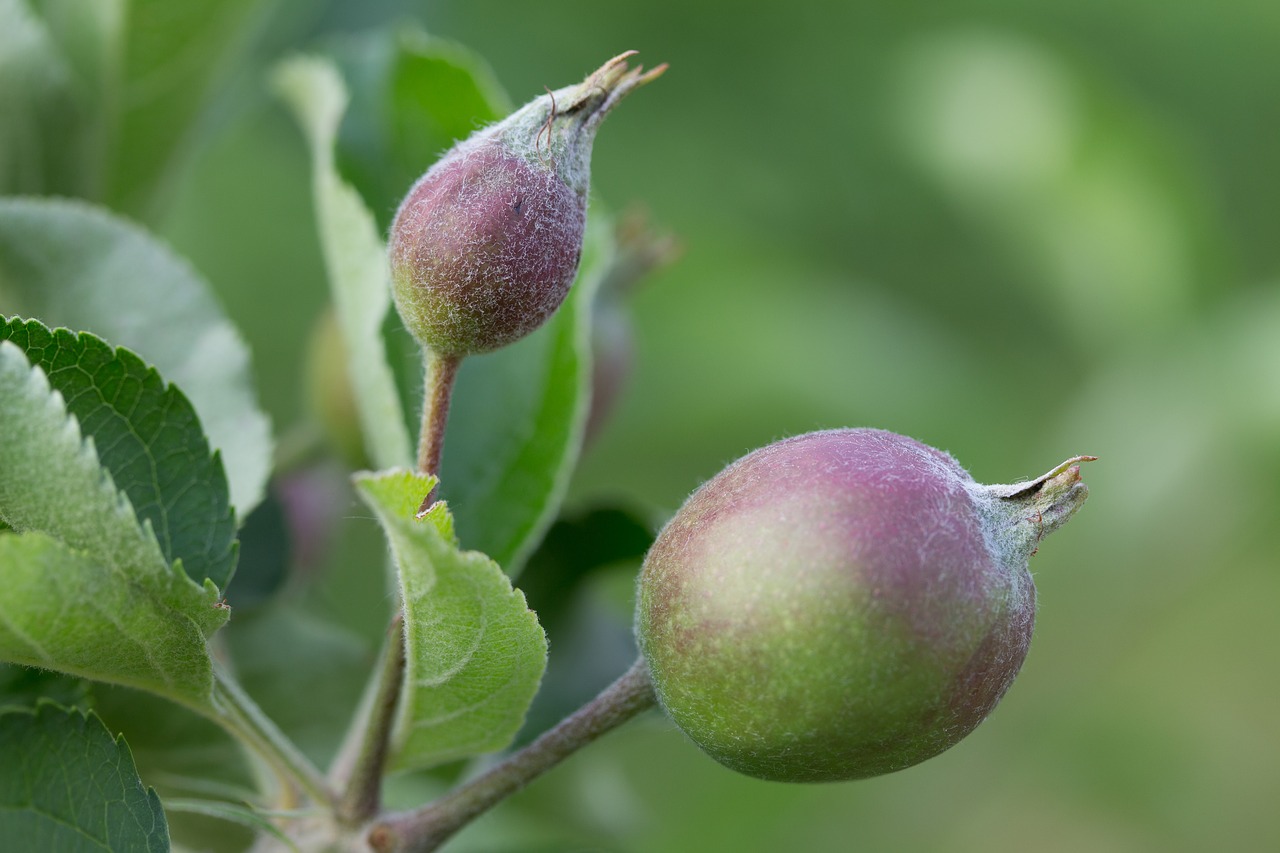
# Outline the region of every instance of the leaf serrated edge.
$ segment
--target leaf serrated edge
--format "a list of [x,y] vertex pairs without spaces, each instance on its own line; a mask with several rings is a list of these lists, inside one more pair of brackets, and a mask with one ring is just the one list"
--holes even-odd
[[[100,462],[92,436],[85,436],[80,429],[78,419],[67,410],[61,393],[52,387],[43,369],[31,363],[22,349],[11,341],[0,341],[0,370],[6,369],[5,354],[8,350],[19,357],[28,370],[27,385],[33,388],[41,399],[32,399],[39,405],[42,401],[51,413],[63,420],[62,440],[76,445],[74,460],[97,469],[97,488],[106,498],[108,508],[119,522],[136,530],[140,538],[139,544],[150,553],[144,556],[153,559],[153,565],[134,567],[164,581],[189,585],[191,589],[209,600],[211,609],[217,609],[219,594],[217,586],[210,581],[202,586],[191,580],[178,560],[171,564],[165,557],[149,521],[138,517],[127,494],[117,488],[110,473]],[[105,564],[127,583],[136,584],[141,578],[131,577],[125,566],[119,564],[119,554],[97,554],[90,548],[66,540],[50,531],[42,531],[72,550],[82,551]],[[5,518],[16,534],[21,534],[23,529],[14,524],[12,518]]]
[[[24,318],[18,315],[6,317],[0,313],[0,323],[8,326],[12,329],[19,325],[29,328],[35,327],[43,331],[56,341],[59,335],[70,337],[78,347],[84,341],[101,346],[114,358],[127,366],[131,363],[142,368],[142,382],[155,382],[162,395],[186,410],[200,426],[200,433],[214,476],[221,478],[227,493],[227,512],[215,522],[220,525],[230,522],[232,532],[238,529],[236,509],[230,500],[230,485],[227,479],[221,451],[210,444],[198,411],[179,386],[166,380],[157,367],[126,347],[114,345],[88,330],[76,331],[64,326],[50,327],[37,318]],[[168,562],[165,550],[148,519],[139,519],[136,509],[122,488],[115,487],[114,480],[94,448],[94,457],[108,479],[127,504],[130,512],[151,534]],[[240,542],[232,535],[225,552],[215,556],[216,563],[229,558],[231,566],[226,580],[217,590],[225,590],[234,576]],[[78,426],[78,418],[67,409],[65,399],[52,384],[42,367],[34,363],[20,345],[14,344],[22,352],[33,369],[40,370],[51,393],[58,395],[68,418],[76,421],[83,442],[93,442],[93,436],[85,436]],[[181,560],[174,558],[175,571],[198,586],[209,578],[194,579],[180,566]]]
[[49,698],[39,698],[34,706],[0,706],[0,724],[6,716],[21,714],[31,717],[38,723],[45,714],[58,714],[71,719],[87,729],[95,727],[108,739],[116,753],[120,768],[127,772],[121,782],[136,781],[154,817],[158,817],[159,826],[167,843],[169,839],[168,823],[162,803],[155,789],[144,782],[139,773],[131,750],[123,733],[112,733],[103,720],[91,709],[82,709],[76,706],[67,707]]

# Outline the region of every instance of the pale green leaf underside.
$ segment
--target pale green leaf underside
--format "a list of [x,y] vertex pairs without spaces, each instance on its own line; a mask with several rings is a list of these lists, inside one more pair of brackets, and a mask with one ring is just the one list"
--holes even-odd
[[384,527],[399,568],[404,606],[407,651],[406,678],[394,748],[393,765],[400,770],[424,767],[503,748],[515,737],[539,685],[546,664],[547,642],[536,617],[498,565],[481,553],[458,550],[446,505],[438,502],[421,521],[414,516],[423,495],[431,490],[431,479],[405,471],[359,476],[357,487]]
[[0,534],[0,659],[139,688],[191,704],[204,705],[213,678],[202,632],[193,620],[169,607],[147,591],[133,585],[101,563],[66,546],[44,533]]
[[613,247],[609,222],[595,215],[589,223],[581,267],[568,298],[548,324],[529,337],[503,350],[466,359],[461,367],[453,402],[441,469],[442,495],[449,501],[462,542],[487,554],[515,576],[557,515],[580,452],[590,400],[592,362],[591,345],[592,304],[602,276],[612,257]]
[[[68,415],[61,396],[51,389],[43,371],[31,366],[22,350],[8,341],[0,342],[0,515],[17,533],[0,533],[7,554],[0,561],[0,602],[12,644],[0,648],[4,659],[140,687],[198,706],[206,702],[212,688],[212,673],[204,639],[226,621],[227,611],[217,606],[217,589],[211,582],[197,587],[177,566],[169,566],[148,524],[140,525],[127,497],[119,492],[101,465],[91,440],[83,440],[76,420]],[[69,620],[83,622],[66,648],[76,654],[65,660],[58,657],[58,646],[20,626],[42,624],[30,614],[50,607]],[[124,669],[122,646],[141,646],[137,654],[151,662],[151,676],[143,676],[131,661]],[[162,622],[173,629],[154,632]],[[63,557],[67,567],[55,568]]]
[[272,461],[269,424],[254,398],[247,345],[216,303],[206,282],[183,260],[147,232],[115,215],[87,204],[54,199],[0,198],[0,313],[39,318],[47,324],[91,331],[116,345],[127,347],[155,365],[167,380],[182,388],[198,413],[212,446],[221,451],[233,503],[242,519],[261,499]]
[[371,213],[357,192],[339,176],[334,161],[334,149],[338,128],[348,103],[348,93],[334,65],[326,59],[300,56],[278,65],[272,80],[275,89],[291,108],[306,137],[312,160],[312,177],[318,228],[336,312],[348,355],[350,378],[368,454],[377,467],[405,466],[412,461],[410,442],[380,330],[391,304],[389,270],[385,247]]
[[61,853],[98,853],[120,851],[155,853],[169,850],[169,833],[162,806],[155,792],[143,785],[124,740],[113,738],[96,716],[42,702],[34,711],[17,710],[0,714],[0,824],[0,845],[11,851],[57,851]]

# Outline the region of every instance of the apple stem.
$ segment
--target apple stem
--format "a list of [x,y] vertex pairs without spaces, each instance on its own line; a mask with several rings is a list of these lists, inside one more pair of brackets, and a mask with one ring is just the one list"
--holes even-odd
[[[418,452],[418,469],[421,474],[438,476],[451,397],[461,357],[426,351],[426,368],[423,413]],[[423,498],[417,517],[422,517],[430,507],[438,490],[438,486]]]

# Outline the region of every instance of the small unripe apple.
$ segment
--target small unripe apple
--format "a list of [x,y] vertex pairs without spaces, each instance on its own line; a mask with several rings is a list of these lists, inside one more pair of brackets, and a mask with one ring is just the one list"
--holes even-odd
[[1012,682],[1027,654],[1035,615],[1035,589],[1026,565],[1044,535],[1064,523],[1088,495],[1075,457],[1035,480],[1008,486],[980,486],[949,455],[903,436],[868,428],[813,432],[776,443],[739,459],[696,491],[660,533],[644,562],[639,583],[637,632],[658,698],[675,723],[708,754],[732,769],[760,778],[783,781],[833,781],[867,777],[903,769],[937,755],[966,736],[990,713]]
[[576,275],[583,243],[592,143],[601,121],[626,94],[660,74],[665,65],[647,73],[626,67],[627,54],[615,57],[581,83],[540,97],[497,124],[484,128],[446,153],[411,189],[398,210],[391,229],[389,248],[394,300],[405,325],[418,341],[442,356],[457,357],[493,350],[518,340],[543,324],[563,301]]

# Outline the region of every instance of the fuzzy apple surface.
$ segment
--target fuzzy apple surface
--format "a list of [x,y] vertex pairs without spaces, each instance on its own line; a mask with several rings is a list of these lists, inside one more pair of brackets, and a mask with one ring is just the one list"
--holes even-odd
[[563,302],[577,273],[583,243],[593,141],[602,120],[630,92],[661,74],[665,65],[647,72],[627,66],[628,52],[612,59],[579,84],[539,97],[499,123],[480,130],[445,154],[411,189],[398,210],[390,232],[389,253],[394,302],[407,328],[420,343],[440,354],[457,357],[494,350],[522,338],[541,326]]
[[645,560],[639,583],[637,634],[661,705],[688,736],[720,763],[751,776],[778,781],[833,781],[868,777],[902,769],[939,754],[966,736],[990,713],[1012,682],[1027,655],[1035,614],[1035,589],[1026,565],[1044,535],[1068,519],[1087,496],[1076,457],[1035,480],[1007,486],[977,484],[952,457],[909,438],[880,430],[846,428],[789,438],[747,455],[699,488],[664,528]]

